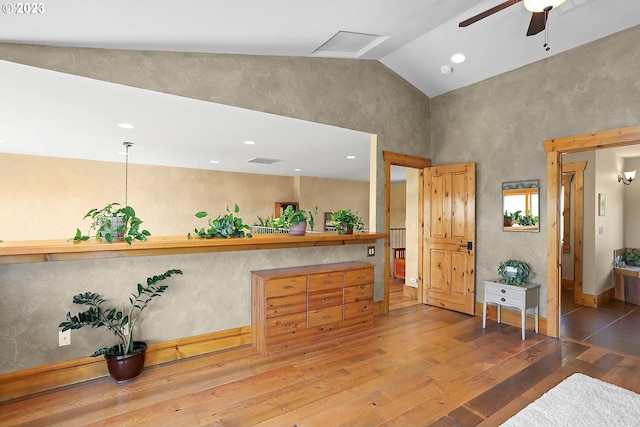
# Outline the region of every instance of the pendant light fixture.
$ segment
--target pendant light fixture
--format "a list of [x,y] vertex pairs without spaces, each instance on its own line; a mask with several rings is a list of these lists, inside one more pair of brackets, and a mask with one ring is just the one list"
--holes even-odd
[[129,142],[123,142],[123,147],[124,145],[126,149],[125,156],[125,188],[125,206],[128,206],[128,174],[129,152],[129,148],[133,146],[133,143]]

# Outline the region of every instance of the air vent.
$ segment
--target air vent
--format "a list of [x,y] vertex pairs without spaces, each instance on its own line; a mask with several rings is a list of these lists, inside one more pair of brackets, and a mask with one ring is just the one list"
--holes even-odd
[[264,164],[273,164],[281,161],[283,160],[278,159],[274,159],[258,157],[255,157],[248,160],[249,163]]
[[312,53],[313,56],[345,58],[358,58],[375,47],[387,40],[390,37],[361,33],[343,31],[339,31],[322,45]]

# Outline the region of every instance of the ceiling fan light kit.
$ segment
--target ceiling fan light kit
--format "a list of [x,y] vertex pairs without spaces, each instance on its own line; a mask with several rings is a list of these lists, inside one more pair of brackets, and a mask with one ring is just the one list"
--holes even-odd
[[531,12],[537,13],[544,12],[548,7],[548,11],[562,4],[566,0],[524,0],[524,5],[527,10]]

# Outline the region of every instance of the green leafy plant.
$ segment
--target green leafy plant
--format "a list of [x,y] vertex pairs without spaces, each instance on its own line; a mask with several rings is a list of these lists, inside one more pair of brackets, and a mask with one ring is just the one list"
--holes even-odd
[[527,263],[518,260],[510,259],[500,263],[497,271],[501,278],[499,282],[512,285],[520,285],[524,284],[530,273],[530,269]]
[[[118,208],[119,203],[113,202],[100,209],[96,208],[89,210],[83,219],[92,218],[88,235],[83,235],[79,228],[76,229],[76,233],[73,239],[74,242],[85,241],[93,237],[101,238],[111,244],[114,240],[122,239],[131,246],[133,240],[145,241],[151,234],[148,230],[139,230],[143,221],[137,217],[134,208],[130,206],[126,206]],[[93,229],[95,234],[90,234]]]
[[316,205],[313,212],[311,211],[307,212],[309,213],[309,219],[308,221],[311,232],[312,230],[313,232],[315,221],[314,215],[316,215],[318,214],[318,210]]
[[146,285],[138,283],[136,292],[131,294],[129,298],[130,305],[128,310],[113,308],[102,308],[106,300],[99,294],[90,291],[73,296],[73,303],[90,307],[74,316],[68,311],[65,321],[59,324],[63,332],[70,329],[79,329],[89,326],[93,328],[105,327],[115,335],[118,341],[117,345],[110,347],[104,347],[97,350],[90,356],[94,357],[100,355],[124,355],[133,353],[133,342],[134,328],[143,311],[153,299],[162,295],[169,285],[159,283],[176,274],[182,274],[182,270],[172,269],[162,274],[147,278]]
[[291,225],[299,224],[307,221],[307,212],[304,210],[298,210],[293,208],[290,204],[282,213],[280,217],[275,220],[278,226],[277,228],[289,229]]
[[337,230],[341,234],[346,234],[348,230],[357,231],[364,231],[364,224],[361,217],[357,214],[352,213],[351,209],[341,209],[343,210],[338,210],[332,213],[331,218],[333,224]]
[[623,258],[625,264],[635,266],[640,266],[640,249],[630,249],[624,253]]
[[[251,228],[246,224],[244,224],[242,218],[236,215],[240,209],[235,203],[234,213],[230,211],[228,205],[226,209],[227,214],[219,216],[213,219],[208,219],[208,228],[203,227],[194,231],[195,235],[188,233],[187,238],[233,238],[252,237],[251,233],[243,231]],[[198,218],[205,218],[209,214],[205,211],[201,211],[194,214]]]

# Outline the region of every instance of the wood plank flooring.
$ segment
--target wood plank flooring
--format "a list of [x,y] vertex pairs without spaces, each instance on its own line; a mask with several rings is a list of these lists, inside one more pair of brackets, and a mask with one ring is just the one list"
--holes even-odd
[[414,305],[419,304],[419,302],[415,299],[404,295],[404,281],[400,279],[390,278],[389,281],[389,310],[391,311]]
[[375,317],[374,328],[345,338],[335,339],[308,347],[265,357],[246,347],[147,368],[142,377],[127,385],[117,385],[108,379],[96,380],[33,395],[0,404],[0,426],[10,426],[382,426],[497,426],[575,371],[640,392],[640,359],[611,351],[588,343],[561,341],[527,331],[527,341],[521,341],[519,328],[489,321],[485,331],[480,318],[422,305],[415,305]]
[[597,308],[582,306],[573,304],[573,291],[562,290],[561,319],[561,336],[579,341],[599,345],[617,351],[640,357],[640,306],[622,301],[612,300]]

